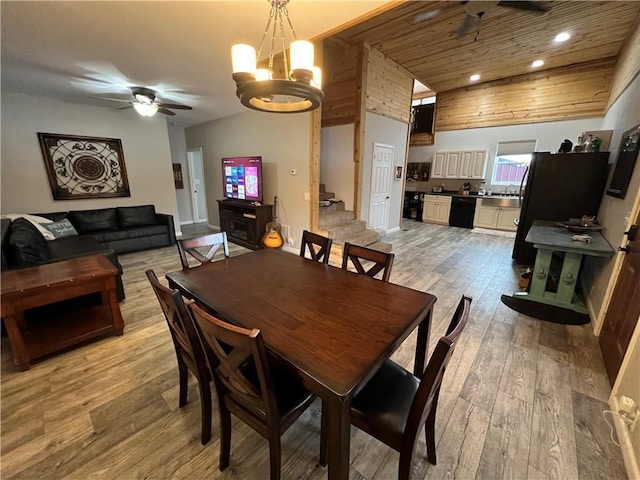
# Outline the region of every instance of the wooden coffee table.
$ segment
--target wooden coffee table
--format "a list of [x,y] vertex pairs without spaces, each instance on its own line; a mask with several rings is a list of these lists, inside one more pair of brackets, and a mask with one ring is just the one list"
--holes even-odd
[[[115,278],[118,269],[104,256],[95,255],[28,268],[1,272],[1,315],[4,320],[13,352],[14,363],[22,370],[29,369],[32,360],[107,333],[123,334],[124,324],[117,299]],[[52,309],[53,313],[33,321],[25,319],[25,311],[69,299],[81,300],[90,294],[95,294],[99,301],[86,301],[87,305],[78,302],[67,310],[57,305]]]

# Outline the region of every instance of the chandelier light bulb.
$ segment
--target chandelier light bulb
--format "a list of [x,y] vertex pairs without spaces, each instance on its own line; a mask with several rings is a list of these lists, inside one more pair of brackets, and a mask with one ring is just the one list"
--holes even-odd
[[314,65],[311,69],[313,73],[313,76],[311,81],[311,85],[317,87],[315,88],[321,89],[322,87],[322,73],[320,68]]
[[258,81],[262,81],[271,80],[272,78],[271,72],[267,69],[263,68],[255,70],[255,79]]
[[256,51],[252,46],[244,44],[237,44],[232,46],[232,63],[233,73],[244,73],[255,74],[256,70]]
[[314,46],[310,41],[298,40],[291,43],[290,51],[291,63],[291,70],[298,70],[302,69],[307,70],[312,70],[314,59]]

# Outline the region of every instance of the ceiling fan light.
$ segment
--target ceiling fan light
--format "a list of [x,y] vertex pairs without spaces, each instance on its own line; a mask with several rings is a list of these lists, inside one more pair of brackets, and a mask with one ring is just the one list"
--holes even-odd
[[151,117],[155,115],[158,110],[158,105],[151,103],[152,104],[142,103],[134,103],[133,106],[137,113],[144,117]]
[[532,62],[531,66],[535,68],[536,68],[540,67],[544,65],[544,61],[540,60],[536,60]]
[[255,75],[256,71],[256,51],[252,46],[244,44],[237,44],[232,46],[231,53],[232,51],[232,66],[234,74],[241,73],[246,73]]
[[291,70],[310,70],[313,68],[314,56],[314,46],[310,41],[298,40],[291,43],[290,51],[291,63]]
[[480,79],[480,75],[478,74],[474,74],[470,76],[470,81],[475,82],[479,80]]
[[554,42],[559,43],[566,41],[571,38],[571,35],[567,32],[562,32],[558,34],[557,34],[554,39]]

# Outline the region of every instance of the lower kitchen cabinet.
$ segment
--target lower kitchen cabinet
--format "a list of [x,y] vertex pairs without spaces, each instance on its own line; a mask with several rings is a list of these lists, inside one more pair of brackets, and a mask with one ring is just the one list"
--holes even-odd
[[517,231],[517,227],[514,223],[514,219],[519,218],[520,214],[520,208],[485,206],[480,205],[476,207],[473,226],[476,227],[512,231]]
[[423,222],[449,225],[449,217],[451,205],[451,196],[424,195]]

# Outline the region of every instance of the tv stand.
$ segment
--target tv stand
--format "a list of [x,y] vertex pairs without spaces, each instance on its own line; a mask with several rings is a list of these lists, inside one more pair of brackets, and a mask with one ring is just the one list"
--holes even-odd
[[229,241],[253,250],[263,248],[261,241],[263,236],[266,231],[266,224],[272,220],[273,212],[273,205],[255,205],[253,202],[225,199],[223,200],[218,200],[219,207],[220,225],[221,230],[226,232]]

